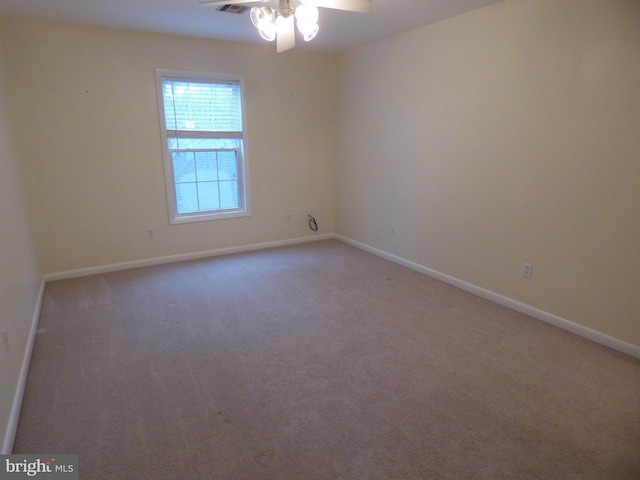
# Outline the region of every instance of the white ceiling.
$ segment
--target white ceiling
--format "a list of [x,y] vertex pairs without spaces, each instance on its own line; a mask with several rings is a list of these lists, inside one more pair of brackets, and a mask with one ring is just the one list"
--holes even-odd
[[[113,27],[248,43],[264,43],[251,23],[248,12],[241,15],[219,12],[216,8],[199,6],[198,0],[0,0],[0,16],[17,17],[29,17],[76,23]],[[320,9],[320,32],[315,39],[307,43],[297,38],[297,48],[328,52],[337,52],[429,24],[495,3],[502,0],[373,0],[371,11],[365,14],[327,9]]]

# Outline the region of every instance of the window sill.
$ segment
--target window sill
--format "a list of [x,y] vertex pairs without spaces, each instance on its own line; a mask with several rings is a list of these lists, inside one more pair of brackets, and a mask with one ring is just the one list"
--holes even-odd
[[243,211],[239,211],[219,213],[198,213],[190,215],[182,215],[174,217],[170,219],[170,224],[181,224],[197,222],[219,220],[251,216],[251,212],[247,210]]

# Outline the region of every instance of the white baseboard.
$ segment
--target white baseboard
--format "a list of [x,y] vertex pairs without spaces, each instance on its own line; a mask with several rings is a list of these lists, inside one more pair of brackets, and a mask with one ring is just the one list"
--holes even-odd
[[45,289],[45,281],[44,278],[41,282],[38,296],[31,323],[29,335],[23,356],[23,359],[19,375],[13,402],[2,446],[2,454],[11,454],[13,447],[19,419],[31,358],[39,321],[40,315]]
[[542,310],[494,292],[445,274],[408,260],[335,233],[334,238],[365,251],[456,287],[480,297],[519,312],[577,335],[635,358],[640,359],[640,346],[631,344]]
[[319,234],[309,236],[262,243],[230,247],[204,251],[165,256],[98,266],[74,270],[45,274],[45,281],[50,281],[82,277],[92,275],[111,272],[183,261],[205,258],[257,250],[286,246],[333,238],[333,234]]

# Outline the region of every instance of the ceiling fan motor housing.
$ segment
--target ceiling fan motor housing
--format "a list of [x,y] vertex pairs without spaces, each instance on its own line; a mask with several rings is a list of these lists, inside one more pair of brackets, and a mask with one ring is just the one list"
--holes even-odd
[[280,0],[280,4],[279,9],[280,15],[286,18],[290,16],[294,13],[294,9],[291,5],[291,1],[289,0]]

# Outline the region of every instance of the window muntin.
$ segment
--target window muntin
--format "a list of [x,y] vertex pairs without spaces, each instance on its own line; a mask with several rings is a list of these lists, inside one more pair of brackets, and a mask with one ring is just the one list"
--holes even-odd
[[162,71],[158,70],[157,75],[165,164],[165,172],[171,223],[179,223],[248,215],[247,169],[244,157],[244,144],[246,137],[244,125],[242,77],[223,75],[208,75]]

